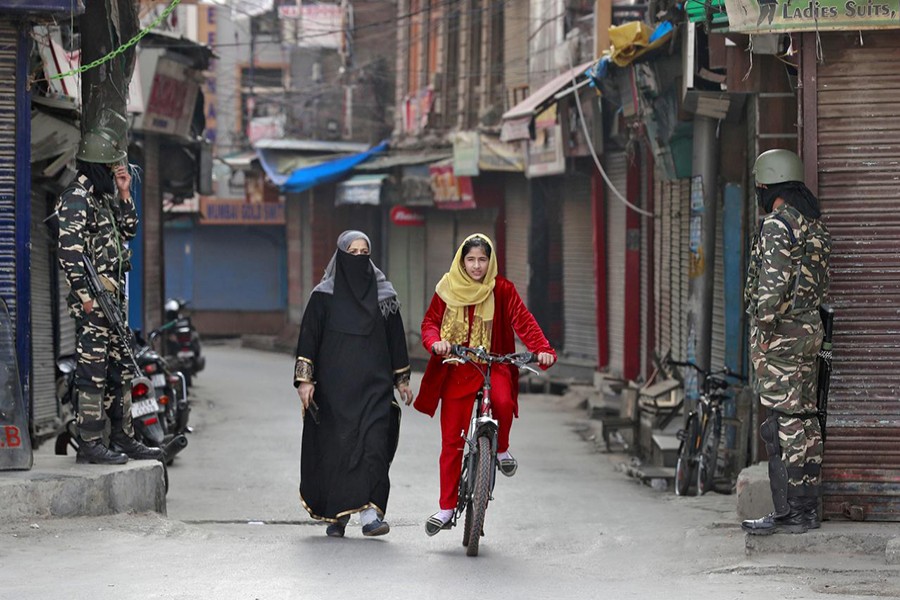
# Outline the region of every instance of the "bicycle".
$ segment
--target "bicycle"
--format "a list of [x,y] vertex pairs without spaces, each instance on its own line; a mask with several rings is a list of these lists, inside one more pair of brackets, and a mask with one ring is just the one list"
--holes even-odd
[[722,403],[727,397],[727,391],[731,385],[726,377],[742,380],[726,367],[719,371],[709,372],[692,362],[674,361],[670,359],[666,362],[671,366],[687,367],[695,369],[702,379],[701,392],[696,409],[688,414],[685,428],[677,432],[680,442],[676,464],[675,483],[675,494],[681,496],[688,495],[692,481],[695,485],[698,495],[702,495],[714,488],[714,478],[717,470],[723,422]]
[[484,348],[472,348],[453,344],[450,351],[451,357],[444,359],[444,363],[469,363],[476,367],[484,379],[483,387],[476,393],[473,414],[467,434],[459,487],[458,503],[449,526],[455,526],[459,518],[465,513],[464,527],[462,544],[467,548],[467,556],[477,556],[487,508],[496,482],[497,458],[498,422],[492,417],[490,397],[491,386],[490,379],[492,366],[498,364],[509,364],[537,374],[536,370],[527,364],[537,362],[537,356],[531,352],[502,355],[488,353]]

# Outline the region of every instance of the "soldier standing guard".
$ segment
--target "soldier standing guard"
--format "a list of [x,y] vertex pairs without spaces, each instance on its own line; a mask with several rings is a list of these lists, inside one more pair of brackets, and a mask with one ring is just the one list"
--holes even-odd
[[[157,459],[163,457],[160,448],[150,448],[134,439],[132,429],[130,374],[126,365],[124,344],[90,294],[85,277],[84,257],[91,259],[104,286],[117,297],[119,307],[125,317],[124,289],[126,272],[130,269],[130,250],[123,244],[134,237],[138,222],[136,210],[130,194],[131,177],[125,164],[127,153],[116,145],[114,131],[100,127],[84,133],[77,152],[77,175],[71,185],[61,194],[57,207],[59,218],[59,262],[66,275],[71,291],[67,299],[70,313],[77,325],[77,364],[75,382],[78,398],[77,424],[80,440],[77,458],[78,463],[122,464],[131,459]],[[103,435],[108,419],[110,426],[110,447],[104,446]]]
[[823,330],[818,308],[825,300],[829,284],[830,236],[823,222],[818,200],[803,182],[804,170],[800,158],[789,150],[777,149],[762,153],[757,159],[754,168],[760,212],[765,215],[753,243],[745,295],[750,322],[750,355],[756,378],[756,390],[768,416],[759,429],[769,457],[769,476],[775,512],[759,519],[742,521],[742,530],[755,535],[766,535],[778,532],[802,533],[820,526],[818,506],[821,493],[822,433],[816,411],[817,355],[823,340]]

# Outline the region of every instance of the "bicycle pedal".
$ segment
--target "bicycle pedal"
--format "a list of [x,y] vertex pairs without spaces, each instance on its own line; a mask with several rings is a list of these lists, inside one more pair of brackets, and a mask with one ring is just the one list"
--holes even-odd
[[687,434],[686,430],[682,429],[679,429],[676,433],[676,438],[680,441],[685,441]]

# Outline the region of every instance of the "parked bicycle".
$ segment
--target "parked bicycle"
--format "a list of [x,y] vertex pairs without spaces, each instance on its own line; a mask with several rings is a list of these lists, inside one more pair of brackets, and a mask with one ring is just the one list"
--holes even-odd
[[708,372],[692,362],[680,362],[669,359],[667,363],[671,366],[693,368],[701,378],[701,393],[695,410],[689,413],[685,427],[677,433],[680,443],[676,465],[675,484],[675,494],[681,496],[688,495],[692,482],[696,489],[697,495],[702,495],[714,488],[715,479],[719,458],[719,450],[723,425],[722,404],[728,397],[728,391],[731,386],[728,378],[742,380],[726,367],[718,371]]
[[467,549],[467,556],[477,556],[488,504],[491,499],[496,479],[497,464],[498,422],[493,417],[491,411],[491,367],[496,364],[509,364],[537,374],[528,364],[537,362],[537,355],[529,352],[504,355],[492,354],[484,349],[453,345],[449,356],[443,362],[470,363],[478,369],[484,380],[481,389],[476,393],[472,418],[467,436],[461,474],[458,505],[449,525],[454,527],[458,519],[465,513],[463,544]]

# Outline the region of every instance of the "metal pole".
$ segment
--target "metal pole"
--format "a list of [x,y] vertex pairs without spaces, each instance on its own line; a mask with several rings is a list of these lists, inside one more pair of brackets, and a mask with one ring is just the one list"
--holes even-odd
[[[710,370],[716,228],[718,192],[718,169],[719,141],[717,137],[717,121],[711,118],[697,115],[694,119],[694,135],[693,144],[689,250],[690,254],[689,287],[688,338],[687,357],[704,369]],[[695,374],[691,374],[686,385],[688,404],[691,408],[699,393],[699,384]]]

